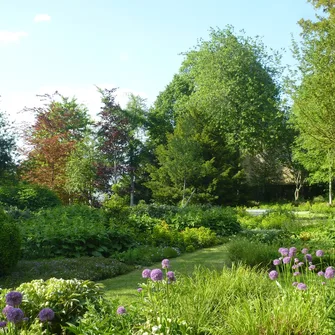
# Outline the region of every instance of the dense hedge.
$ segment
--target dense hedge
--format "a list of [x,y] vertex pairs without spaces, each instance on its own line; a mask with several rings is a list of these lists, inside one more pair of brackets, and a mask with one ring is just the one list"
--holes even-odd
[[0,210],[0,276],[8,274],[17,263],[20,257],[20,253],[21,241],[19,229],[16,223],[12,220],[5,213],[2,208]]

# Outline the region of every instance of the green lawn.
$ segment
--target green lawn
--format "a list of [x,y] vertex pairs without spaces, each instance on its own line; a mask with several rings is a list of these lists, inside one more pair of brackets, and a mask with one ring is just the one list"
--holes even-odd
[[[225,245],[220,245],[220,246],[204,249],[191,253],[185,254],[179,257],[170,260],[171,270],[176,273],[176,278],[180,274],[187,275],[191,275],[195,266],[199,265],[219,269],[229,262]],[[136,290],[138,288],[138,284],[142,282],[142,278],[141,273],[145,267],[141,267],[141,268],[124,275],[102,281],[105,287],[105,291],[108,298],[112,299],[116,298],[120,300],[120,303],[128,304],[139,296]],[[156,268],[161,268],[161,263],[157,263],[147,267],[151,269]]]

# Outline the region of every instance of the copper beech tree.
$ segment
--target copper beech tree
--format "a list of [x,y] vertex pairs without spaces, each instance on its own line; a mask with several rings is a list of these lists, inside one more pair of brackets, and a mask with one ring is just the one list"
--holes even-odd
[[30,111],[34,114],[35,120],[31,126],[25,129],[25,141],[27,145],[25,151],[26,159],[21,166],[21,172],[22,178],[36,184],[43,185],[55,191],[66,204],[69,200],[69,194],[66,188],[67,179],[66,172],[66,165],[69,158],[77,143],[82,140],[89,129],[90,121],[86,107],[77,103],[75,98],[70,99],[59,94],[55,93],[54,95],[45,95],[41,97],[45,102],[44,107],[34,108],[26,108],[26,111]]

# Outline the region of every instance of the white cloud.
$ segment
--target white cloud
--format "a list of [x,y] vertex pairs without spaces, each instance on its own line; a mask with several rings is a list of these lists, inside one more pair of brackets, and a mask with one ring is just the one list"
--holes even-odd
[[44,22],[49,21],[51,20],[51,16],[50,16],[47,14],[37,14],[34,18],[34,22]]
[[0,30],[0,42],[7,43],[16,42],[20,40],[22,38],[28,36],[28,33],[22,31],[16,32]]

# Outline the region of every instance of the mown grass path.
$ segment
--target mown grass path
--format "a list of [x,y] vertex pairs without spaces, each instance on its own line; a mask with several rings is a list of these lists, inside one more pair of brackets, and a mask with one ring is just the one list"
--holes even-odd
[[[192,253],[182,255],[182,256],[170,260],[171,270],[175,272],[177,278],[180,274],[185,275],[191,275],[195,266],[205,266],[209,268],[219,269],[229,262],[225,245],[221,245],[215,247],[203,249]],[[157,268],[161,268],[161,263],[157,263],[147,267],[142,267],[127,274],[101,281],[104,284],[106,296],[110,299],[119,299],[120,303],[128,304],[132,301],[136,300],[139,296],[137,289],[139,283],[143,282],[141,274],[144,268],[148,268],[152,269]]]

